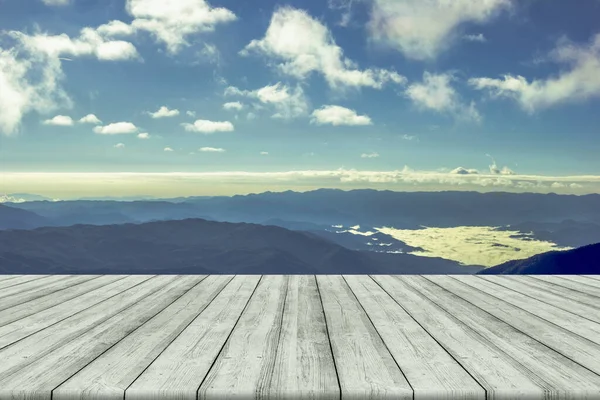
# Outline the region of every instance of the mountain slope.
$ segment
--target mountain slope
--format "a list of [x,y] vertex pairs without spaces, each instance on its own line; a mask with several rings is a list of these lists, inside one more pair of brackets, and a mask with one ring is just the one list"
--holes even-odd
[[566,251],[555,251],[539,254],[523,260],[514,260],[477,272],[480,274],[600,274],[600,243],[590,245]]
[[6,206],[7,205],[0,204],[0,230],[5,229],[30,229],[46,225],[48,221],[36,213],[18,208]]
[[277,227],[242,223],[230,223],[209,221],[198,219],[188,219],[138,224],[108,225],[76,225],[68,227],[47,227],[30,230],[0,231],[0,273],[24,274],[75,273],[101,274],[108,273],[130,274],[135,273],[290,273],[299,274],[328,273],[332,274],[349,273],[440,273],[475,273],[480,267],[462,266],[452,261],[401,254],[390,254],[353,251],[313,235]]

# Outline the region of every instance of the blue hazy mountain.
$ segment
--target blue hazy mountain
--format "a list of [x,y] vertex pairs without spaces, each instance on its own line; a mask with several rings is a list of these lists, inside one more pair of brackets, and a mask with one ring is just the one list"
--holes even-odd
[[65,201],[57,202],[37,201],[8,205],[31,211],[51,220],[52,224],[62,226],[77,223],[105,224],[191,218],[201,218],[232,222],[245,222],[260,223],[276,220],[319,225],[336,225],[393,226],[397,228],[417,228],[422,225],[439,227],[472,226],[501,226],[518,224],[528,221],[543,223],[560,223],[565,220],[583,221],[600,225],[600,195],[594,194],[581,196],[548,194],[494,192],[490,193],[466,192],[401,192],[366,190],[343,191],[330,188],[301,193],[289,191],[277,193],[272,192],[228,197],[223,196],[192,198],[182,202],[154,201]]
[[317,273],[340,274],[428,274],[475,273],[482,267],[462,266],[455,262],[438,258],[427,258],[410,255],[354,251],[308,232],[294,231],[279,227],[254,224],[218,222],[199,219],[174,220],[136,224],[106,225],[75,225],[67,227],[46,227],[29,230],[0,230],[0,273],[13,274],[194,274],[202,273],[249,274],[313,274]]
[[0,229],[30,229],[50,224],[50,221],[43,217],[33,212],[0,204]]
[[600,274],[600,243],[597,243],[565,251],[552,251],[536,255],[526,259],[509,261],[499,265],[480,271],[479,274]]

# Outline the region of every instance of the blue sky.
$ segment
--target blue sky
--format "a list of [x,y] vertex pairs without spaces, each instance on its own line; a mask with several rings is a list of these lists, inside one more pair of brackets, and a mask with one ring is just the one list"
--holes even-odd
[[582,194],[600,192],[600,112],[600,1],[532,0],[455,0],[362,0],[286,1],[181,0],[171,3],[163,0],[0,0],[0,192],[33,192],[57,196],[154,194],[159,195],[227,194],[268,190],[369,187],[398,190],[490,190],[550,192]]

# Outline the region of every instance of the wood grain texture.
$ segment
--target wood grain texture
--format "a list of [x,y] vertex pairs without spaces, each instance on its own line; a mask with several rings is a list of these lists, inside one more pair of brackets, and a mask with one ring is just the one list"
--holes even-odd
[[485,391],[447,351],[441,346],[401,307],[374,281],[369,276],[353,275],[344,275],[345,279],[377,330],[394,358],[404,373],[413,390],[415,399],[485,399]]
[[586,275],[582,276],[576,275],[572,275],[568,277],[580,278],[582,283],[586,285],[591,286],[598,288],[600,288],[600,275],[596,280],[596,276]]
[[581,276],[592,279],[596,280],[600,280],[600,275],[581,275]]
[[532,275],[528,277],[543,281],[552,284],[560,286],[577,291],[585,293],[589,295],[596,296],[600,303],[600,281],[597,286],[588,284],[589,280],[584,277],[569,275]]
[[[90,296],[90,293],[98,289],[106,290],[110,290],[109,284],[125,278],[125,275],[106,275],[98,278],[74,285],[56,292],[13,306],[11,308],[0,311],[0,326],[2,326],[15,321],[66,302],[80,296],[84,295]],[[86,301],[84,296],[78,300],[81,302]],[[99,294],[102,292],[97,292],[93,294]]]
[[335,361],[343,399],[413,399],[413,390],[371,322],[342,276],[336,275],[317,275],[317,282],[325,314],[328,331]]
[[17,285],[21,285],[28,282],[49,277],[49,275],[20,275],[16,279],[12,279],[0,282],[0,295],[10,288]]
[[109,318],[85,331],[81,332],[70,340],[63,341],[60,345],[47,348],[42,352],[37,352],[33,358],[35,362],[27,364],[25,368],[13,368],[0,375],[0,398],[7,397],[14,399],[49,399],[54,389],[132,332],[144,324],[198,283],[205,276],[159,276],[148,281],[156,289],[146,293],[138,298],[127,307],[119,307],[118,311]]
[[21,295],[29,293],[38,290],[54,283],[62,281],[69,276],[59,275],[49,275],[51,276],[46,276],[39,279],[32,280],[13,286],[5,288],[0,291],[0,307],[2,307],[4,303],[3,300],[14,296],[18,294]]
[[[134,295],[136,291],[136,286],[150,279],[150,276],[133,276],[124,280],[120,280],[101,288],[101,290],[95,290],[76,298],[7,324],[0,327],[0,349],[4,348],[52,326],[51,330],[45,333],[46,337],[59,340],[61,334],[67,334],[69,330],[61,331],[62,327],[69,326],[73,329],[85,329],[85,322],[87,317],[93,317],[95,321],[99,321],[106,317],[102,312],[109,312],[130,293]],[[31,339],[28,343],[35,343],[36,339]],[[107,301],[103,308],[98,306]],[[137,290],[142,290],[146,287],[143,286]],[[123,294],[127,291],[134,289],[127,294]],[[0,375],[2,370],[0,365]]]
[[280,336],[281,325],[287,292],[289,276],[275,275],[269,275],[263,277],[235,327],[198,391],[198,399],[220,399],[234,396],[241,399],[262,398],[267,394],[268,385],[273,373],[275,358]]
[[[551,293],[564,300],[567,299],[571,300],[576,303],[584,304],[596,308],[596,313],[600,319],[600,298],[582,291],[555,284],[538,279],[532,276],[519,276],[518,282],[532,286],[537,289]],[[515,277],[507,276],[508,280],[515,281]]]
[[167,307],[70,378],[53,391],[53,400],[87,399],[110,400],[123,400],[126,390],[133,382],[172,341],[183,331],[222,290],[233,277],[224,275],[212,275],[203,280]]
[[299,276],[295,275],[289,277],[287,293],[280,337],[275,357],[272,376],[267,388],[265,397],[273,399],[340,399],[339,385],[326,327],[324,313],[322,307],[315,277],[305,275]]
[[600,398],[600,376],[552,349],[470,303],[446,290],[421,276],[406,276],[401,279],[426,296],[439,307],[456,316],[463,323],[475,332],[488,340],[510,357],[519,361],[526,369],[532,373],[532,378],[544,387],[545,393],[552,398],[559,399],[569,398],[571,393],[577,393],[580,399],[595,399]]
[[14,279],[20,276],[21,275],[0,275],[0,282],[3,282],[9,280]]
[[468,327],[464,323],[435,304],[399,276],[390,277],[384,276],[371,276],[375,281],[387,292],[441,345],[486,389],[487,399],[514,399],[518,398],[537,399],[545,398],[543,382],[515,359],[506,354],[487,338],[483,337]]
[[[72,275],[68,276],[60,276],[50,282],[46,279],[43,280],[45,284],[38,287],[27,289],[29,290],[19,290],[11,295],[1,298],[0,299],[0,311],[10,308],[17,305],[49,295],[74,285],[85,282],[89,280],[98,278],[100,275]],[[17,286],[18,289],[21,286]]]
[[[587,368],[600,376],[600,345],[592,342],[532,313],[526,311],[489,294],[485,293],[457,280],[451,279],[447,276],[423,276],[428,280],[470,303],[543,344]],[[590,321],[582,320],[589,324],[595,324]]]
[[540,287],[534,282],[533,283],[524,276],[520,280],[509,277],[489,275],[477,275],[481,278],[513,290],[515,291],[540,300],[556,307],[596,322],[600,323],[600,309],[587,304],[564,297],[559,294],[560,290],[553,290],[552,288]]
[[453,275],[451,278],[504,301],[563,328],[597,344],[600,344],[600,324],[554,306],[532,297],[525,295],[476,276],[463,276]]
[[179,399],[196,399],[198,388],[214,362],[260,280],[260,276],[253,275],[243,276],[237,275],[202,312],[133,383],[130,387],[126,389],[125,399],[147,400],[160,399],[170,400]]

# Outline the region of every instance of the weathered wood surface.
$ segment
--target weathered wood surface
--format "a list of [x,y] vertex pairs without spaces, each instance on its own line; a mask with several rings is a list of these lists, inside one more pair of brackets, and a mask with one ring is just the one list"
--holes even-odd
[[453,399],[600,399],[600,279],[596,276],[471,276],[465,275],[383,276],[336,275],[84,276],[9,276],[0,276],[0,399],[224,399]]

